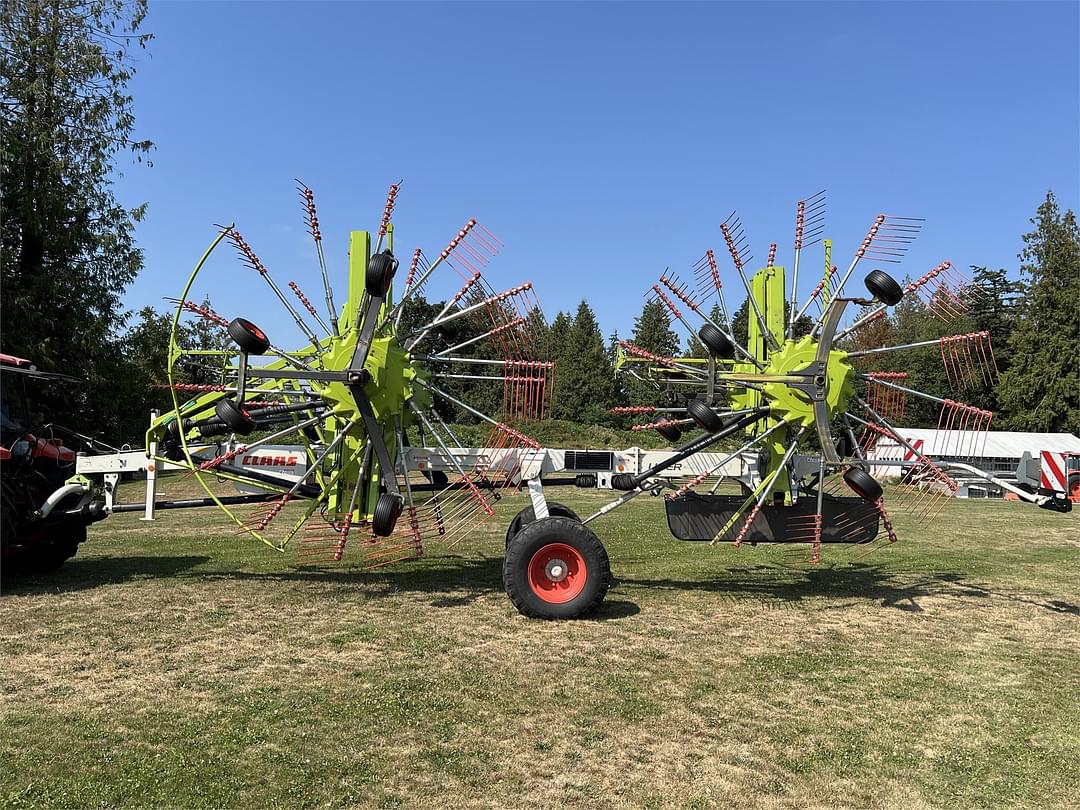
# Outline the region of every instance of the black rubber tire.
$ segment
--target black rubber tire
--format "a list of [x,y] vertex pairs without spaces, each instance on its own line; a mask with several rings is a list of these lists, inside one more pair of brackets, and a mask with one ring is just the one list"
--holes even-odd
[[390,251],[386,250],[371,256],[366,269],[365,283],[367,292],[376,297],[382,297],[386,295],[398,266],[398,262]]
[[242,351],[248,354],[262,355],[270,348],[270,341],[263,331],[253,323],[243,318],[235,318],[229,323],[227,330],[229,335]]
[[[508,526],[506,534],[506,547],[508,548],[513,539],[520,533],[521,529],[536,521],[534,507],[530,504],[516,514]],[[547,505],[550,516],[564,517],[581,523],[580,517],[573,510],[561,503],[549,501]]]
[[249,435],[255,428],[255,421],[241,411],[239,407],[230,399],[221,399],[215,406],[215,414],[226,426],[230,430],[238,435]]
[[403,501],[398,497],[389,493],[381,493],[377,500],[372,519],[372,532],[377,536],[385,537],[391,535],[403,508]]
[[[594,533],[581,523],[566,517],[548,517],[534,522],[524,527],[508,548],[503,567],[504,589],[519,613],[528,617],[546,619],[576,619],[596,609],[603,600],[610,586],[610,566],[606,550]],[[567,601],[558,603],[545,600],[530,585],[529,569],[535,554],[554,543],[565,544],[577,552],[583,562],[584,582],[579,593]]]
[[85,526],[65,528],[62,536],[54,538],[33,551],[27,563],[27,571],[34,573],[47,573],[59,569],[65,561],[76,555],[80,544],[87,539],[87,530]]
[[689,415],[699,427],[711,433],[717,433],[723,426],[723,422],[719,416],[704,402],[698,399],[691,399],[687,401],[687,411]]
[[880,485],[868,471],[855,467],[851,467],[844,472],[843,477],[849,488],[858,496],[869,502],[875,502],[882,497],[883,492]]
[[876,299],[889,306],[894,306],[902,299],[904,292],[900,285],[888,274],[874,268],[866,277],[864,281],[866,287]]
[[732,359],[735,354],[734,346],[725,334],[717,327],[711,323],[706,323],[699,329],[698,338],[714,357],[721,359]]
[[669,441],[676,442],[682,437],[682,430],[676,425],[661,425],[654,428],[659,434]]

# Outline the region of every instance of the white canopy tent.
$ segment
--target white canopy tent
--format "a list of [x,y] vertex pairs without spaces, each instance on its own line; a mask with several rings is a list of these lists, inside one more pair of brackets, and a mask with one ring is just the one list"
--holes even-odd
[[[970,464],[987,473],[1011,482],[1016,476],[1016,469],[1025,453],[1038,460],[1043,452],[1080,454],[1080,438],[1070,433],[1053,433],[990,431],[975,438],[974,434],[931,429],[900,428],[898,432],[902,438],[920,452],[936,461],[955,461]],[[911,460],[914,456],[905,446],[883,436],[868,454],[869,459],[884,460]],[[957,479],[961,486],[960,496],[997,497],[1001,494],[998,488],[977,479],[968,480],[958,474]],[[876,477],[883,479],[900,477],[902,470],[900,466],[875,466],[873,472]]]

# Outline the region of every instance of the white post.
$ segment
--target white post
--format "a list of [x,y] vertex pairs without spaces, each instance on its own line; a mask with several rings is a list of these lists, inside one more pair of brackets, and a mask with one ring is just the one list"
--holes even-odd
[[[144,515],[140,521],[155,521],[156,488],[157,466],[156,458],[157,454],[157,441],[151,441],[147,448],[148,462],[146,466],[146,489]],[[156,410],[151,410],[151,423],[158,418],[159,414]]]

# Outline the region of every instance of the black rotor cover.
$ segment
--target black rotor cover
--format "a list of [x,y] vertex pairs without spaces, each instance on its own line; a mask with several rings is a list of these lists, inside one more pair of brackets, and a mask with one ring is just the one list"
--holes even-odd
[[[689,492],[676,499],[664,499],[669,529],[674,538],[690,541],[711,541],[746,499],[743,495],[705,495]],[[822,543],[864,543],[872,541],[878,535],[879,515],[874,505],[858,497],[839,497],[826,494],[823,500]],[[792,506],[765,505],[758,513],[745,539],[749,543],[809,542],[808,518],[816,513],[816,495],[808,493]],[[739,530],[745,517],[740,517],[723,540],[732,539]]]

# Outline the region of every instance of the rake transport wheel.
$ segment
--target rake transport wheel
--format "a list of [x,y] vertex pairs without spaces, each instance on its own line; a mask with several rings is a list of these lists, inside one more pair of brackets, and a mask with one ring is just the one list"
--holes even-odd
[[671,424],[659,424],[654,428],[660,435],[672,442],[678,441],[682,435],[682,431],[677,425]]
[[607,553],[597,536],[584,525],[567,517],[548,517],[525,526],[509,546],[504,562],[503,576],[506,593],[520,613],[528,617],[547,619],[574,619],[589,613],[601,603],[610,585],[610,568]]
[[873,296],[888,306],[893,306],[901,300],[904,294],[903,289],[893,278],[883,271],[875,269],[869,272],[864,281],[865,286]]
[[378,537],[387,537],[391,535],[403,509],[403,502],[400,498],[388,493],[381,493],[378,497],[372,519],[372,532]]
[[866,501],[873,503],[882,497],[883,491],[876,479],[866,471],[856,467],[852,467],[844,472],[843,477],[849,488]]
[[[507,548],[524,527],[536,521],[534,507],[530,504],[517,513],[509,525],[506,534],[506,544]],[[549,500],[547,504],[549,516],[563,517],[581,523],[581,518],[572,510],[563,504]]]
[[723,359],[732,359],[735,354],[734,346],[725,334],[717,327],[710,323],[706,323],[698,330],[698,336],[702,343],[715,357]]
[[262,355],[270,348],[270,341],[262,330],[251,322],[243,318],[234,318],[227,327],[228,334],[237,345],[241,351],[249,354]]
[[717,432],[723,427],[723,423],[720,417],[704,402],[698,399],[689,399],[686,406],[688,414],[699,427],[711,433]]

